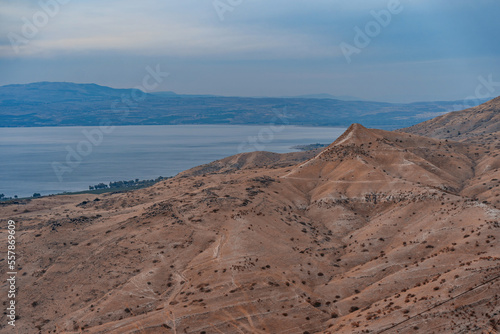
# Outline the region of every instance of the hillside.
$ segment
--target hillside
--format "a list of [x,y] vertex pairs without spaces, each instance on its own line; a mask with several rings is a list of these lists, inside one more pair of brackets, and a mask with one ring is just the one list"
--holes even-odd
[[453,110],[461,102],[425,102],[406,104],[398,104],[364,101],[345,101],[329,98],[253,98],[189,95],[180,95],[170,92],[146,94],[132,89],[117,89],[91,84],[41,82],[23,85],[10,85],[0,87],[0,124],[5,127],[64,126],[95,126],[105,122],[115,125],[159,125],[192,124],[237,124],[335,126],[348,126],[354,122],[361,122],[368,126],[394,129],[414,124]]
[[280,154],[271,152],[259,151],[255,152],[243,153],[232,156],[203,165],[195,167],[183,172],[179,173],[178,177],[187,177],[204,175],[214,173],[229,173],[241,170],[260,168],[276,169],[282,167],[293,166],[300,162],[310,159],[317,155],[322,149],[315,149],[313,150]]
[[[499,191],[498,182],[484,195],[481,178],[491,169],[480,162],[492,153],[476,145],[397,132],[369,129],[355,123],[329,147],[311,157],[257,153],[242,154],[185,173],[149,188],[123,194],[56,196],[33,200],[25,205],[0,206],[1,217],[9,217],[19,223],[18,234],[22,250],[19,260],[19,333],[49,332],[68,333],[388,333],[404,332],[421,333],[489,332],[498,330],[500,321],[500,258]],[[0,331],[7,332],[3,314]],[[477,196],[488,196],[485,203]]]
[[469,144],[477,150],[485,151],[484,156],[477,153],[475,159],[476,163],[475,172],[475,176],[469,180],[463,192],[466,196],[474,196],[483,201],[498,203],[496,189],[500,175],[500,96],[476,107],[450,113],[413,126],[400,131],[437,138],[457,140]]
[[405,132],[417,134],[424,136],[447,139],[460,140],[470,139],[474,137],[496,133],[500,132],[500,96],[478,106],[464,110],[452,112],[402,130]]

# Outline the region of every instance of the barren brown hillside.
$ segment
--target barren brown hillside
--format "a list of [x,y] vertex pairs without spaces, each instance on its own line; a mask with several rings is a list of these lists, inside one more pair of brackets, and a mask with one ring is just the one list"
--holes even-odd
[[402,130],[403,131],[430,137],[458,140],[463,140],[469,138],[500,132],[500,96],[494,99],[475,107],[459,111],[448,113],[430,120]]
[[[495,188],[499,187],[500,173],[500,96],[477,107],[459,111],[453,112],[402,130],[404,132],[427,136],[436,138],[456,140],[467,144],[473,150],[477,151],[474,158],[476,166],[474,169],[474,177],[468,180],[462,192],[463,195],[475,197],[481,201],[491,202],[496,208],[499,203],[499,195]],[[484,154],[479,153],[484,150]]]
[[[499,182],[489,179],[498,169],[495,151],[473,144],[423,137],[413,134],[367,129],[356,123],[331,145],[307,161],[301,156],[282,157],[265,153],[245,154],[190,171],[146,189],[122,194],[55,196],[0,207],[2,219],[14,219],[19,226],[19,333],[430,333],[497,333],[500,327],[500,261]],[[3,314],[1,332],[8,332]]]

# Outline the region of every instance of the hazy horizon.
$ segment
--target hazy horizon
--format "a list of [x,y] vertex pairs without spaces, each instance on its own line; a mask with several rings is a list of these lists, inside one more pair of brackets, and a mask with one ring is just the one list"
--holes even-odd
[[[49,81],[38,81],[40,82],[15,83],[0,85],[0,88],[5,87],[19,85],[24,85],[48,83],[55,84],[63,83],[64,84],[89,85],[97,85],[103,87],[115,89],[141,89],[143,92],[153,94],[168,93],[172,93],[179,96],[198,96],[244,98],[254,98],[258,99],[263,98],[281,98],[285,99],[292,98],[310,98],[314,99],[319,98],[336,99],[348,101],[359,101],[357,100],[367,102],[376,102],[402,104],[407,104],[425,102],[466,102],[470,104],[462,106],[465,108],[469,106],[474,106],[483,103],[484,98],[471,99],[449,100],[432,100],[434,101],[425,100],[401,102],[395,102],[379,100],[370,100],[361,98],[356,96],[344,95],[338,95],[322,92],[289,96],[249,96],[229,95],[209,94],[199,93],[195,94],[185,93],[180,93],[175,91],[169,90],[148,91],[139,87],[114,87],[91,82]],[[498,96],[492,96],[485,99],[488,100],[492,99]],[[329,95],[329,97],[321,97],[321,95]]]

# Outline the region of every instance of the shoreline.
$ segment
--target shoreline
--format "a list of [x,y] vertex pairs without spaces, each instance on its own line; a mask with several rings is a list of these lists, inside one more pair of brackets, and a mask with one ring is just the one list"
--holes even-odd
[[[58,193],[45,195],[25,197],[16,197],[0,198],[0,205],[21,204],[19,201],[23,201],[27,202],[34,199],[57,196],[66,195],[94,194],[117,193],[121,193],[145,188],[149,187],[155,184],[168,179],[173,178],[173,176],[165,177],[161,176],[157,178],[152,180],[140,180],[136,181],[132,180],[135,184],[131,186],[115,186],[103,188],[75,191]],[[114,184],[124,182],[131,182],[129,181],[112,181],[108,184]],[[88,186],[91,188],[96,186]]]

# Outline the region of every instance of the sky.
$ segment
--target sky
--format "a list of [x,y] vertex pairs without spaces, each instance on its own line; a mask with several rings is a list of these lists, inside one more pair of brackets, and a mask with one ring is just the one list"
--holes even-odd
[[347,95],[369,100],[396,102],[444,100],[461,100],[475,96],[495,97],[500,94],[500,45],[498,41],[500,4],[498,0],[255,0],[36,0],[0,0],[0,85],[48,81],[64,81],[80,83],[95,83],[117,88],[142,87],[149,68],[157,68],[170,74],[151,90],[158,91],[174,91],[180,94],[210,94],[230,96],[289,96],[326,93],[339,96]]

